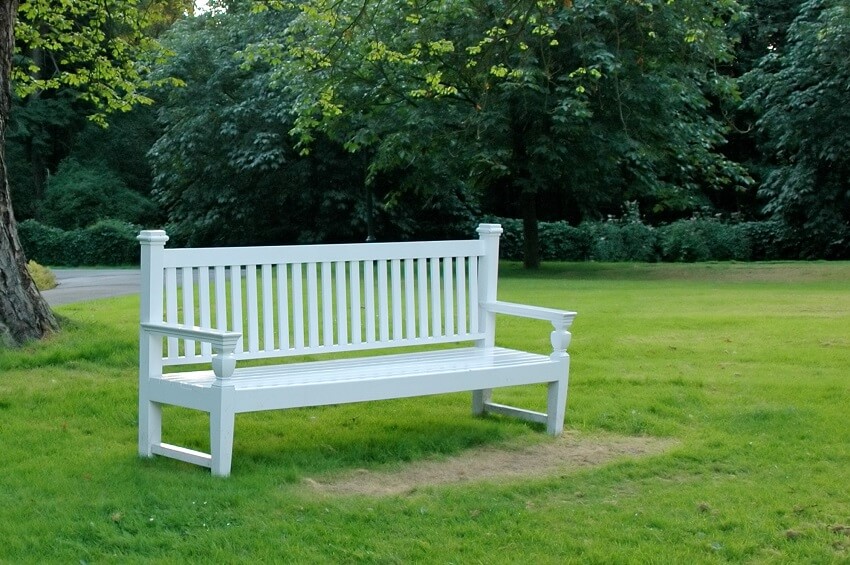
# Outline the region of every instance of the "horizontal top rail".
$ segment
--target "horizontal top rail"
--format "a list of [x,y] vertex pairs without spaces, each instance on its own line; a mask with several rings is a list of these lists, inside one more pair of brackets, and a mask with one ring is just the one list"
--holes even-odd
[[293,246],[165,249],[163,253],[163,267],[206,267],[287,263],[333,262],[338,261],[368,261],[439,257],[480,256],[484,254],[484,247],[480,240],[446,240],[448,241],[414,242],[303,245]]

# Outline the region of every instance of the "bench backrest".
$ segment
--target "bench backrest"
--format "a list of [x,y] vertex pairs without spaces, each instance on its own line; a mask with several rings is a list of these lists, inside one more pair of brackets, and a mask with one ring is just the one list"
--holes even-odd
[[[236,353],[236,359],[253,359],[454,342],[473,341],[493,345],[493,317],[479,309],[479,304],[496,300],[499,237],[503,229],[497,224],[481,224],[477,240],[256,247],[164,249],[167,236],[164,231],[143,231],[139,237],[142,247],[142,322],[162,322],[240,332],[243,336]],[[163,349],[163,366],[206,362],[211,359],[210,346],[183,339],[168,338]]]

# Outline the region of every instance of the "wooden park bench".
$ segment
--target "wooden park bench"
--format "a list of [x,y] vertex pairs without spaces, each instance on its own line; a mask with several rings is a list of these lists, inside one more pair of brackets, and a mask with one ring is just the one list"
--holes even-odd
[[[551,435],[562,433],[568,386],[570,327],[576,313],[497,301],[498,256],[501,225],[481,224],[474,240],[228,248],[164,249],[168,237],[164,231],[141,231],[141,313],[139,403],[139,453],[144,457],[160,455],[211,468],[213,475],[230,475],[235,417],[237,413],[472,391],[473,414],[493,413],[509,415],[544,424]],[[495,325],[497,313],[551,321],[552,355],[541,355],[495,346]],[[175,405],[210,413],[210,454],[162,442],[162,405]],[[493,403],[490,398],[493,387],[548,383],[547,414]],[[370,350],[367,356],[286,363],[288,357]],[[198,364],[205,368],[166,373],[166,368]],[[236,367],[238,361],[269,360],[267,364]],[[465,344],[461,347],[424,348],[436,344]],[[387,354],[389,348],[407,348],[403,353]]]

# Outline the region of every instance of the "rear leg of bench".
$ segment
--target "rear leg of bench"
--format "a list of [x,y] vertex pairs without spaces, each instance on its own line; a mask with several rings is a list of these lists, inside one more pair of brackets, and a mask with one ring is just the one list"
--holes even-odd
[[148,458],[153,457],[153,446],[161,443],[162,429],[162,411],[161,404],[141,398],[139,405],[139,455]]
[[232,453],[235,423],[235,415],[233,411],[223,408],[210,411],[210,425],[211,473],[216,476],[229,476],[231,469]]
[[491,402],[492,394],[492,389],[484,389],[480,390],[472,390],[472,411],[473,415],[478,416],[483,415],[486,411],[486,405]]

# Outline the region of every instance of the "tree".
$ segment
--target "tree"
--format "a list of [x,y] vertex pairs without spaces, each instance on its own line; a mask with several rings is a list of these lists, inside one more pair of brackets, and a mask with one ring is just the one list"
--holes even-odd
[[[135,104],[151,101],[139,89],[145,85],[145,54],[155,53],[156,45],[144,34],[145,18],[134,0],[78,0],[57,5],[49,0],[26,0],[19,5],[18,0],[0,0],[0,180],[0,280],[0,344],[15,345],[56,332],[58,326],[54,316],[36,288],[26,268],[26,259],[17,234],[17,227],[12,206],[5,155],[5,142],[12,101],[12,81],[17,92],[25,96],[64,86],[72,86],[79,90],[80,99],[91,105],[93,119],[103,122],[106,112],[130,109]],[[41,73],[39,63],[49,62],[60,71],[47,77]],[[24,47],[12,65],[16,39]]]
[[846,134],[850,126],[850,107],[847,103],[847,87],[850,81],[850,4],[841,0],[809,0],[801,5],[799,14],[787,31],[787,44],[782,51],[768,53],[746,79],[751,88],[747,103],[759,117],[757,124],[761,136],[763,153],[772,156],[760,193],[766,202],[765,211],[798,231],[804,256],[819,257],[847,256],[850,251],[850,193],[847,188],[850,177],[850,139]]
[[537,226],[540,194],[555,192],[587,216],[622,205],[626,198],[642,198],[660,210],[693,208],[704,189],[746,180],[744,173],[715,150],[723,141],[723,125],[708,114],[709,96],[729,96],[734,86],[715,71],[717,62],[731,57],[724,25],[739,13],[736,2],[522,0],[518,2],[459,0],[435,3],[412,0],[366,0],[356,3],[299,2],[300,15],[284,36],[267,39],[247,51],[247,57],[275,63],[295,97],[296,133],[306,146],[318,130],[356,150],[369,146],[376,154],[369,167],[373,173],[417,166],[433,154],[444,156],[448,172],[465,171],[463,182],[484,192],[505,185],[522,214],[526,241],[525,262],[530,268],[539,264]]

